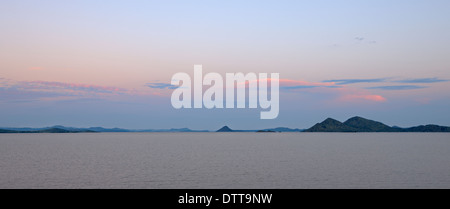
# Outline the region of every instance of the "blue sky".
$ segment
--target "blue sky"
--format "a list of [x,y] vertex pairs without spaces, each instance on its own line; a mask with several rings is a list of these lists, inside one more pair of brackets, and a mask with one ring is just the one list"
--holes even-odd
[[[0,126],[25,126],[38,127],[58,124],[79,127],[97,126],[135,128],[172,128],[215,129],[225,125],[240,129],[247,129],[286,126],[294,128],[306,128],[328,117],[344,120],[356,115],[383,121],[390,125],[409,126],[430,123],[449,125],[450,81],[450,2],[445,0],[371,1],[147,1],[30,1],[18,0],[0,2],[0,115]],[[175,110],[170,106],[171,76],[178,72],[193,73],[193,64],[203,64],[205,73],[217,72],[223,75],[230,72],[281,73],[280,117],[275,120],[259,120],[259,110]]]

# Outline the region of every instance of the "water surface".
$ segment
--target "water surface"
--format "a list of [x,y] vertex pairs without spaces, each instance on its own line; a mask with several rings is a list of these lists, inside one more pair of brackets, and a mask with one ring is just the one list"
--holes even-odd
[[347,134],[329,133],[193,133],[80,133],[76,134],[0,134],[0,188],[186,188],[354,188],[450,188],[450,134],[444,133],[353,133]]

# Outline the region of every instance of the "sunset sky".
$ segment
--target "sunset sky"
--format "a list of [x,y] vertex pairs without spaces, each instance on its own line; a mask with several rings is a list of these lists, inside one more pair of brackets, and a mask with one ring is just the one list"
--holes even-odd
[[[356,115],[403,127],[426,124],[450,125],[450,0],[385,0],[363,1],[359,0],[275,1],[256,0],[198,1],[169,0],[159,1],[39,0],[0,1],[0,127],[41,127],[59,125],[82,127],[101,126],[139,129],[148,128],[183,128],[215,130],[226,124],[235,129],[251,129],[281,127],[307,128],[329,117],[344,120]],[[183,72],[193,75],[194,64],[203,64],[203,73],[216,72],[222,74],[235,72],[280,73],[280,114],[276,120],[259,120],[260,109],[188,109],[175,110],[170,103],[172,74]]]

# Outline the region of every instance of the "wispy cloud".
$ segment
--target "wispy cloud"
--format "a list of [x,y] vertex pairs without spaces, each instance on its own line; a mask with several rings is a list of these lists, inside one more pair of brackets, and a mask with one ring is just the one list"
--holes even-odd
[[360,41],[362,41],[366,39],[363,37],[355,37],[355,40]]
[[13,86],[9,87],[0,87],[0,102],[14,103],[17,102],[24,103],[24,101],[29,101],[29,102],[46,100],[50,98],[58,98],[70,96],[71,97],[76,96],[72,93],[68,92],[61,92],[41,91],[37,91],[27,90],[16,86]]
[[[270,87],[272,82],[273,81],[278,80],[279,86],[281,90],[295,90],[308,89],[324,87],[328,88],[337,87],[334,83],[314,82],[305,81],[301,80],[283,79],[276,79],[268,78],[266,79],[261,79],[246,81],[245,84],[247,85],[251,83],[267,82],[267,86]],[[244,83],[240,83],[238,84],[242,84]]]
[[299,90],[304,89],[323,88],[331,88],[338,87],[340,86],[336,86],[334,83],[328,82],[312,82],[300,80],[283,79],[279,79],[280,89],[283,90]]
[[32,101],[40,100],[38,101],[62,100],[86,98],[102,98],[104,99],[109,98],[113,99],[114,96],[153,95],[148,92],[141,92],[133,89],[129,89],[111,86],[105,86],[88,84],[59,82],[41,81],[16,81],[8,79],[0,79],[0,101],[5,102],[12,102],[26,99],[27,100],[32,99]]
[[105,93],[117,93],[126,92],[127,90],[123,88],[108,86],[92,85],[88,84],[70,83],[59,82],[37,81],[26,81],[20,83],[21,87],[31,88],[41,90],[63,90],[82,91],[86,92]]
[[389,90],[410,90],[419,89],[428,88],[425,86],[409,85],[398,85],[396,86],[384,86],[368,87],[365,89],[372,89]]
[[388,79],[384,78],[379,78],[375,79],[347,79],[329,80],[325,80],[322,82],[332,82],[337,84],[340,85],[354,84],[361,83],[377,83],[384,82]]
[[284,86],[280,87],[280,89],[289,90],[304,89],[321,88],[342,88],[342,86],[328,86],[322,85],[322,86],[306,85],[301,85],[299,86]]
[[308,89],[320,87],[322,86],[314,86],[302,85],[300,86],[282,86],[281,89],[288,90],[303,89]]
[[147,83],[146,86],[147,86],[154,89],[175,89],[179,87],[179,86],[174,85],[167,83]]
[[431,83],[446,82],[450,81],[450,80],[442,79],[434,77],[435,78],[426,78],[412,79],[408,79],[395,81],[395,82],[402,83]]

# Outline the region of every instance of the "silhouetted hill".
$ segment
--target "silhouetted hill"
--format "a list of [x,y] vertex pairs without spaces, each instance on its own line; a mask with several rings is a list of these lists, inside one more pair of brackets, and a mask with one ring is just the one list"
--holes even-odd
[[386,125],[380,122],[375,121],[366,119],[361,117],[354,117],[344,122],[344,124],[350,127],[354,128],[359,132],[391,132],[398,131],[400,130]]
[[357,129],[354,128],[346,125],[341,122],[331,118],[329,118],[324,121],[320,123],[318,123],[312,127],[304,131],[305,132],[357,132]]
[[220,129],[215,132],[232,132],[234,131],[227,126],[225,126]]
[[404,129],[405,132],[450,132],[450,127],[447,127],[435,125],[426,125],[424,126],[420,126],[408,128]]
[[432,125],[420,126],[408,128],[402,128],[395,126],[391,127],[380,122],[375,121],[367,119],[360,117],[353,117],[343,123],[334,119],[329,118],[321,123],[319,123],[308,129],[304,132],[450,132],[450,127],[440,126],[436,125]]

